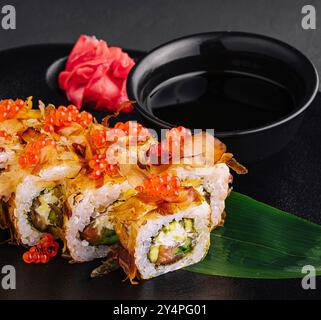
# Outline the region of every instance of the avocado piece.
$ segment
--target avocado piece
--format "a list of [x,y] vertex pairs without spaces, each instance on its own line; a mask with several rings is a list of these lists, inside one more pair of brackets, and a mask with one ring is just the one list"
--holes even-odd
[[159,246],[157,245],[153,245],[152,247],[151,245],[149,252],[148,257],[151,263],[156,263],[157,259],[158,259],[159,251]]
[[56,210],[51,209],[49,215],[48,214],[48,219],[50,222],[50,224],[55,225],[57,220],[57,215],[55,211]]
[[103,228],[102,233],[102,238],[99,244],[104,245],[111,245],[119,241],[119,239],[117,235],[114,230],[109,229],[107,228]]
[[48,219],[51,225],[59,227],[62,227],[63,221],[63,214],[61,209],[57,206],[53,204],[50,204],[50,208],[51,208],[50,212],[48,216]]
[[183,253],[186,253],[192,249],[192,240],[191,238],[187,238],[187,239],[183,245],[176,248],[174,252],[175,256],[176,255]]

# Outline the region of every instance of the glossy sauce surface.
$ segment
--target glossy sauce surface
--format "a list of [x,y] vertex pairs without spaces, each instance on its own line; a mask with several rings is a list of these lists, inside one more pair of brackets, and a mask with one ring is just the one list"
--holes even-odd
[[256,128],[276,121],[290,113],[295,107],[294,100],[290,93],[283,87],[278,84],[263,78],[256,77],[247,74],[231,72],[212,73],[204,72],[193,72],[174,77],[162,83],[155,88],[147,98],[146,104],[153,114],[160,119],[175,125],[182,125],[189,128],[212,129],[219,132]]

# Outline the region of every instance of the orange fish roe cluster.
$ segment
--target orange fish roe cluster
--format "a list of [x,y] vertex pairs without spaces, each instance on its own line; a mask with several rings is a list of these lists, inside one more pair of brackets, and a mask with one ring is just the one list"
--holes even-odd
[[0,138],[4,138],[6,140],[10,139],[11,136],[5,131],[4,130],[0,130]]
[[106,154],[101,154],[94,156],[89,162],[89,169],[90,167],[89,176],[90,178],[96,180],[103,178],[104,175],[113,176],[118,174],[118,166],[115,164],[110,164],[107,159]]
[[76,106],[72,105],[67,106],[69,107],[61,106],[60,105],[57,109],[53,109],[45,119],[44,131],[51,133],[64,127],[70,126],[74,122],[78,123],[84,128],[88,128],[90,124],[91,124],[93,120],[93,116],[89,113],[85,111],[79,112]]
[[145,141],[149,135],[148,129],[144,127],[140,124],[133,121],[129,121],[125,123],[121,122],[116,123],[114,128],[98,129],[93,130],[91,134],[91,140],[94,146],[99,149],[105,147],[109,144],[117,141],[121,137],[127,136],[132,138],[136,138],[138,142]]
[[113,128],[109,129],[96,129],[90,134],[93,145],[98,149],[105,147],[109,144],[108,143],[116,142],[119,137],[125,136],[125,134],[122,130]]
[[6,99],[0,101],[0,121],[5,121],[3,120],[11,119],[15,118],[19,111],[20,111],[23,109],[27,102],[21,99],[11,100],[13,99]]
[[192,135],[191,131],[182,126],[170,129],[166,133],[166,139],[155,145],[152,145],[150,149],[150,156],[153,163],[157,164],[161,164],[161,160],[165,161],[171,159],[174,150],[181,152],[184,145],[185,140]]
[[92,142],[96,149],[97,148],[103,148],[106,144],[106,130],[104,129],[96,129],[91,132],[90,137]]
[[179,192],[181,189],[181,184],[179,179],[176,175],[166,172],[159,175],[155,176],[149,178],[144,181],[143,185],[136,187],[136,190],[140,193],[143,198],[147,198],[151,201],[166,201],[171,202],[177,200],[179,196]]
[[149,134],[149,133],[148,129],[144,127],[140,124],[134,121],[128,121],[124,123],[122,122],[117,122],[114,127],[115,129],[119,129],[123,131],[126,135],[126,136],[137,137],[137,141],[144,141],[148,138]]
[[60,245],[56,242],[51,234],[45,233],[47,234],[43,234],[39,242],[36,246],[32,246],[28,251],[23,254],[23,261],[26,263],[47,263],[51,260],[50,259],[57,255],[58,250]]
[[34,142],[29,143],[26,147],[23,154],[21,155],[19,159],[19,163],[22,168],[31,167],[38,165],[40,163],[40,159],[41,151],[44,147],[50,146],[55,146],[55,142],[52,138],[46,137],[41,137],[41,138]]

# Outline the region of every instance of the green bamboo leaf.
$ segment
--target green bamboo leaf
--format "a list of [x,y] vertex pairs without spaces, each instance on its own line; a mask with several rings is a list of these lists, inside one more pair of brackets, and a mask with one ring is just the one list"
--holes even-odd
[[291,278],[298,278],[303,276],[301,270],[304,265],[311,265],[315,267],[317,275],[321,275],[321,226],[275,208],[233,191],[227,200],[226,207],[227,217],[224,227],[214,230],[211,234],[211,246],[207,256],[202,262],[187,268],[187,270],[199,273],[231,277],[272,279]]

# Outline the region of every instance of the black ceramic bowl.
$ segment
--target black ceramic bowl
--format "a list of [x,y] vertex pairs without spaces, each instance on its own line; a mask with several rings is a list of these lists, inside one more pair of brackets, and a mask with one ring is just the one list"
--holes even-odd
[[215,135],[228,145],[228,149],[235,154],[240,161],[247,163],[261,160],[279,151],[293,138],[301,123],[304,115],[317,93],[319,83],[317,71],[309,59],[296,49],[280,41],[261,35],[237,32],[212,32],[185,37],[162,45],[149,53],[135,66],[129,75],[127,83],[127,90],[129,98],[136,101],[138,112],[155,128],[169,128],[180,125],[184,125],[190,128],[215,129]]

